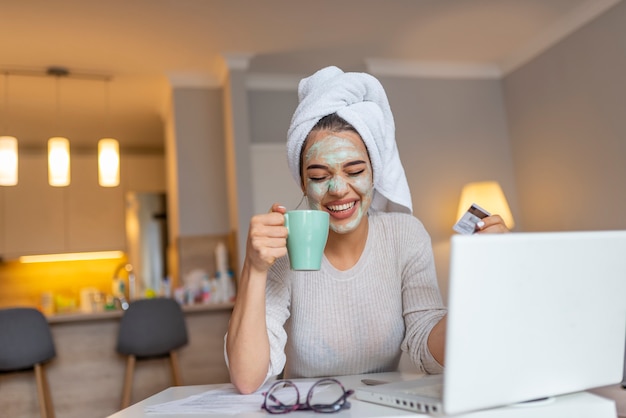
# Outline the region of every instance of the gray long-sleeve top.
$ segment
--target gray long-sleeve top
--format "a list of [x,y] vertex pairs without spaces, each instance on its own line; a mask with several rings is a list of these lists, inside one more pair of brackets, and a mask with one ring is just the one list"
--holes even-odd
[[441,373],[443,369],[432,356],[427,346],[428,335],[433,327],[446,313],[438,287],[430,237],[420,221],[411,215],[381,212],[369,214],[369,230],[366,246],[357,264],[347,271],[336,270],[325,257],[320,271],[306,272],[290,271],[288,257],[280,258],[270,269],[266,291],[267,326],[271,348],[270,363],[267,378],[277,375],[285,368],[285,377],[312,377],[380,372],[396,370],[402,351],[406,351],[419,370],[430,373]]

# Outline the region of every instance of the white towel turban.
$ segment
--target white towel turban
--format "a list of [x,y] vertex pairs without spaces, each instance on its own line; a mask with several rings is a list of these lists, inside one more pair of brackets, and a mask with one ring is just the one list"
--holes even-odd
[[288,133],[287,148],[287,160],[291,172],[298,185],[301,186],[300,155],[304,141],[315,124],[323,117],[335,113],[353,126],[361,136],[368,151],[372,166],[374,182],[374,195],[370,210],[380,211],[412,213],[412,202],[410,192],[395,140],[395,126],[392,113],[384,89],[378,80],[369,74],[345,72],[338,68],[332,66],[321,69],[311,76],[300,81],[298,90],[299,104],[293,116]]

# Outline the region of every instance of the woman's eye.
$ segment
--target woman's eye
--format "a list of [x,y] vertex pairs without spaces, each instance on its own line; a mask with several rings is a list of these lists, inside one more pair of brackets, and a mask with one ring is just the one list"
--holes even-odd
[[326,178],[326,176],[310,176],[309,179],[310,180],[314,182],[320,182],[325,180]]
[[365,169],[364,169],[357,171],[348,173],[350,176],[355,177],[361,175],[363,172],[364,174]]

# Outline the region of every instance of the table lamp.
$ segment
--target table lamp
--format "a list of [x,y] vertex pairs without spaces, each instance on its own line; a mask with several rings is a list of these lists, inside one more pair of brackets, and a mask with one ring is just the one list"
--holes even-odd
[[515,223],[507,201],[501,187],[497,181],[486,181],[484,182],[474,182],[466,184],[462,190],[461,197],[458,210],[457,219],[460,219],[465,211],[474,203],[481,207],[492,214],[500,215],[506,225],[509,229],[513,229]]

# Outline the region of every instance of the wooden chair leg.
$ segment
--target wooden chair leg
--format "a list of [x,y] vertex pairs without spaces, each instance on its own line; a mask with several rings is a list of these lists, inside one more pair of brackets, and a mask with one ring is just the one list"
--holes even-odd
[[134,371],[136,359],[134,355],[127,355],[127,361],[122,395],[121,410],[129,406],[131,401],[132,387],[134,375]]
[[44,394],[46,402],[46,407],[48,418],[55,418],[55,415],[50,387],[47,377],[47,372],[45,366],[42,366],[42,372],[43,382]]
[[36,382],[40,412],[41,418],[55,418],[54,410],[49,386],[46,373],[45,368],[42,364],[35,364],[34,368],[35,372]]
[[177,354],[174,350],[169,353],[169,357],[172,375],[172,379],[174,386],[181,386],[182,384],[182,379],[181,377],[179,364]]

